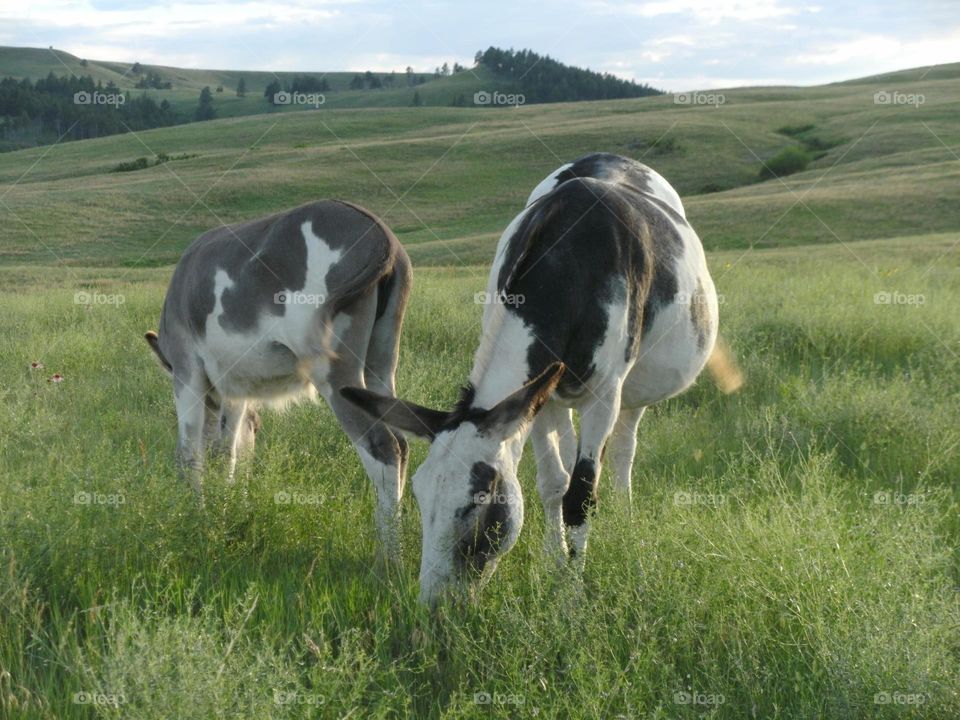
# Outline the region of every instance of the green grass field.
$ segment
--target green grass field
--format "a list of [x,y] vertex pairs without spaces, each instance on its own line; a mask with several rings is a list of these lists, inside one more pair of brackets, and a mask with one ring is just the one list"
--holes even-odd
[[[0,712],[3,718],[868,718],[955,718],[960,716],[960,616],[957,542],[960,537],[960,326],[958,175],[960,72],[948,65],[919,81],[905,77],[823,87],[728,90],[720,107],[684,107],[665,98],[492,110],[447,108],[332,110],[239,118],[4,154],[0,159]],[[403,337],[398,384],[401,394],[428,405],[450,404],[469,369],[482,315],[472,296],[483,287],[496,237],[537,181],[561,162],[593,149],[640,156],[676,185],[705,244],[720,296],[722,329],[747,375],[742,392],[724,397],[705,376],[690,392],[648,411],[641,425],[632,509],[609,500],[604,481],[583,582],[552,569],[541,555],[542,520],[529,450],[521,466],[527,521],[518,544],[474,601],[430,614],[416,604],[420,520],[409,491],[403,502],[403,564],[389,569],[377,563],[372,488],[327,407],[303,405],[265,416],[256,459],[234,487],[212,468],[202,510],[174,471],[175,419],[171,389],[141,337],[156,325],[172,263],[199,230],[327,196],[350,198],[384,215],[416,260],[415,286]],[[778,129],[806,124],[830,148],[806,172],[758,183],[759,163],[796,140]],[[198,156],[132,173],[109,173],[114,164],[159,152]],[[925,94],[918,107],[873,104],[879,89]],[[77,293],[96,293],[102,303],[77,303]],[[418,441],[411,462],[415,468],[427,449]]]

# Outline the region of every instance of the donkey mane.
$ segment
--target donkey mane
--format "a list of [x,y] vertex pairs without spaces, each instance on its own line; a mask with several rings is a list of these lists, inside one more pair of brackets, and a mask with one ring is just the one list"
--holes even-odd
[[504,292],[508,292],[513,280],[524,267],[529,260],[530,252],[545,224],[561,209],[562,205],[554,201],[557,197],[556,188],[551,192],[540,198],[530,207],[529,211],[518,228],[505,251],[505,255],[498,280],[498,288]]
[[457,400],[451,413],[453,417],[465,415],[472,409],[476,393],[476,388],[472,382],[468,382],[460,388],[458,400]]
[[474,407],[473,404],[475,400],[476,388],[472,382],[467,382],[460,390],[458,399],[450,412],[444,425],[444,429],[454,429],[465,422],[475,422],[486,413],[486,409]]

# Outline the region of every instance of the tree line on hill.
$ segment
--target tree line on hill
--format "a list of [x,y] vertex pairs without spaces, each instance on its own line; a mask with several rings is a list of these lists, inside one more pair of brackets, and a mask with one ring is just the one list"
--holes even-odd
[[403,75],[403,83],[399,82],[398,75],[395,71],[380,76],[370,71],[361,74],[357,74],[351,79],[349,87],[354,90],[394,88],[399,86],[414,87],[426,83],[431,79],[437,79],[461,72],[467,69],[457,63],[453,64],[452,68],[448,63],[444,62],[442,66],[438,66],[431,75],[415,72],[411,66],[407,66]]
[[[217,113],[210,88],[205,87],[193,112],[175,112],[167,100],[158,101],[144,93],[138,97],[120,90],[114,83],[94,82],[92,76],[56,76],[52,72],[40,80],[0,78],[0,151],[64,139],[85,139],[215,118]],[[475,64],[490,71],[500,84],[491,90],[523,94],[525,103],[538,103],[642,97],[663,93],[649,85],[567,65],[528,50],[507,50],[492,47],[476,53]],[[467,97],[462,92],[451,98],[441,92],[433,93],[426,103],[417,88],[432,80],[467,72],[468,68],[456,63],[444,63],[431,73],[418,73],[408,66],[403,73],[357,73],[349,82],[349,89],[367,91],[414,88],[411,105],[439,104],[436,100],[456,106],[468,105]],[[276,106],[279,93],[328,93],[333,89],[325,77],[313,75],[295,75],[286,83],[276,80],[268,84],[263,93],[267,102]],[[146,70],[137,62],[129,68],[137,89],[166,90],[173,86],[155,70]],[[236,90],[237,96],[244,97],[247,92],[246,80],[240,77]],[[221,84],[215,92],[224,92]]]
[[[369,71],[355,74],[347,86],[352,90],[372,90],[393,89],[399,87],[414,87],[428,82],[430,76],[415,72],[409,65],[404,72],[402,83],[398,73],[394,72],[380,74]],[[284,104],[276,102],[279,93],[326,93],[331,91],[331,86],[326,78],[307,75],[296,75],[290,81],[283,83],[278,79],[273,80],[265,87],[263,95],[270,104]],[[450,74],[449,66],[445,62],[442,68],[437,68],[432,77],[439,77]],[[463,67],[455,64],[456,72],[463,71]]]
[[307,75],[302,76],[296,75],[288,83],[282,83],[276,79],[268,83],[264,91],[264,96],[271,105],[284,104],[277,101],[277,97],[281,92],[292,93],[325,93],[330,91],[330,85],[326,78]]
[[154,89],[172,89],[172,82],[169,80],[164,80],[158,72],[153,71],[149,71],[142,75],[135,85],[136,88],[141,89],[153,88]]
[[491,47],[484,51],[478,51],[475,56],[475,65],[488,68],[495,76],[509,84],[509,88],[495,88],[501,91],[510,90],[524,95],[524,103],[536,103],[631,98],[664,94],[660,91],[645,84],[619,78],[613,75],[566,65],[544,55],[540,55],[530,50],[515,51]]
[[32,145],[39,139],[83,139],[172,125],[182,120],[172,111],[166,99],[159,102],[147,96],[131,97],[112,83],[95,82],[91,76],[55,76],[52,72],[40,80],[0,78],[0,137],[11,146],[21,144]]

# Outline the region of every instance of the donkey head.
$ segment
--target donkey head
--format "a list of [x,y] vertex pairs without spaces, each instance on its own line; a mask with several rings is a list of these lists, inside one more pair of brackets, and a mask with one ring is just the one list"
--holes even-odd
[[490,409],[471,407],[468,401],[447,413],[357,388],[342,388],[341,394],[369,414],[392,427],[432,441],[429,453],[413,477],[413,489],[420,511],[423,529],[420,580],[420,601],[433,604],[446,588],[462,584],[468,578],[493,571],[499,558],[515,544],[523,523],[523,501],[516,472],[526,428],[559,382],[565,368],[561,363],[556,363]]

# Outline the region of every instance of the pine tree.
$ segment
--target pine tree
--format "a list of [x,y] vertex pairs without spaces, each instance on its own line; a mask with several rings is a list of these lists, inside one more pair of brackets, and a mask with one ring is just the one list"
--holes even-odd
[[209,86],[205,86],[201,92],[198,106],[195,112],[195,120],[200,121],[209,120],[215,118],[216,112],[213,106],[213,98]]
[[264,95],[271,105],[275,104],[275,97],[277,93],[281,92],[282,86],[278,80],[273,80],[265,87]]

